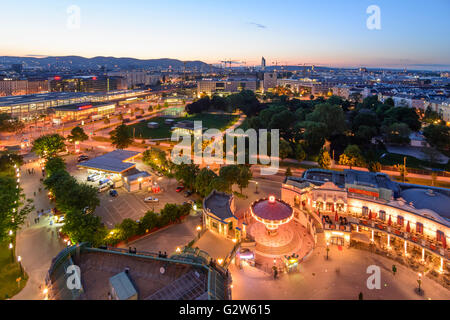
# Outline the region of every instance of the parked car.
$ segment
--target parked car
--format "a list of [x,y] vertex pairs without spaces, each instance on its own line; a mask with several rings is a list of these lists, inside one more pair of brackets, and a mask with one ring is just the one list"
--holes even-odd
[[103,179],[102,179],[99,181],[99,185],[108,184],[111,180],[107,178]]
[[117,190],[113,189],[112,188],[109,192],[109,195],[112,197],[117,197],[118,195],[118,194]]
[[95,181],[97,180],[93,180],[97,178],[100,179],[100,175],[96,173],[95,173],[93,174],[92,174],[87,177],[87,181]]
[[89,156],[85,155],[81,155],[77,158],[79,159],[77,160],[79,163],[85,161],[89,160]]
[[192,195],[192,191],[190,190],[188,190],[184,192],[184,197],[188,197]]
[[185,187],[183,186],[178,186],[175,191],[178,193],[184,190]]
[[100,193],[104,191],[108,190],[112,187],[110,185],[106,183],[106,184],[101,185],[98,189],[99,194]]
[[148,197],[144,199],[144,202],[149,202],[154,203],[159,202],[159,199],[157,198],[152,197]]

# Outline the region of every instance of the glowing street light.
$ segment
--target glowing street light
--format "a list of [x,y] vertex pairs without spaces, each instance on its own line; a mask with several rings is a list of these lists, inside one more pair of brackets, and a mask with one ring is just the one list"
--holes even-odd
[[178,246],[176,249],[177,254],[178,253],[182,252],[181,251],[181,250]]

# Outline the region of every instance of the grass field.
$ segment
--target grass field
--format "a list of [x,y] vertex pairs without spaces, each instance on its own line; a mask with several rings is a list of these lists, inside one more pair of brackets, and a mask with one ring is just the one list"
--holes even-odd
[[[132,134],[134,129],[135,138],[138,139],[142,138],[147,139],[156,139],[171,138],[171,126],[164,123],[164,120],[167,118],[158,117],[131,125],[129,127]],[[222,131],[230,126],[237,121],[239,117],[234,115],[206,114],[198,114],[196,115],[188,116],[180,118],[175,118],[175,121],[187,120],[196,121],[202,121],[203,128],[213,128],[218,129]],[[153,129],[148,128],[147,125],[148,122],[155,122],[159,123],[159,128]]]
[[[22,277],[19,265],[17,262],[11,263],[11,251],[8,246],[10,242],[4,242],[0,244],[0,300],[2,300],[10,298],[19,292],[26,284],[28,276],[25,273]],[[21,276],[20,287],[16,279]]]
[[[432,186],[432,180],[430,179],[410,178],[406,175],[406,183],[416,184],[421,185]],[[442,181],[435,181],[434,186],[434,187],[449,188],[450,188],[450,182]],[[392,179],[398,182],[403,182],[403,179],[399,176],[391,176],[391,180]]]
[[[440,164],[434,163],[432,164],[428,161],[424,161],[410,156],[406,156],[406,161],[407,167],[420,169],[427,168],[434,168],[444,170],[448,169],[448,166],[445,164]],[[379,160],[381,164],[391,166],[398,164],[403,164],[404,159],[405,155],[398,154],[394,153],[390,153],[386,152],[386,154],[383,158]],[[379,152],[378,157],[379,157],[385,152]]]

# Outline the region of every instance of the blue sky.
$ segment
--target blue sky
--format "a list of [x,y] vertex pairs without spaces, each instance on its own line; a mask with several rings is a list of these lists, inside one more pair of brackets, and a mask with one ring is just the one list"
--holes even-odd
[[[280,64],[296,64],[311,63],[319,65],[352,66],[379,66],[398,67],[420,64],[437,64],[450,65],[450,0],[419,1],[415,0],[319,0],[311,1],[297,0],[277,1],[255,0],[226,1],[206,0],[122,1],[117,0],[25,1],[14,1],[0,0],[0,20],[3,26],[0,30],[0,55],[59,55],[106,56],[148,58],[170,57],[185,60],[202,60],[212,64],[230,58],[234,60],[247,61],[247,65],[259,64],[261,56],[265,56],[269,66],[276,61]],[[378,5],[381,10],[381,30],[367,30],[366,23],[368,16],[366,10],[369,5]],[[80,29],[70,29],[66,27],[69,16],[66,9],[72,5],[77,5],[81,11]]]

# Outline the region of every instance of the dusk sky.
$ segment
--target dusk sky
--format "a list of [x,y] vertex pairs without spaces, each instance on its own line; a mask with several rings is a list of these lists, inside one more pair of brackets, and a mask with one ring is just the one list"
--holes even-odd
[[[331,66],[369,66],[400,67],[416,65],[447,65],[434,67],[445,69],[450,65],[450,0],[419,1],[415,0],[330,0],[302,1],[229,0],[225,2],[208,0],[122,1],[112,0],[32,1],[11,1],[1,0],[0,20],[3,26],[0,30],[0,55],[63,55],[131,57],[144,59],[157,58],[175,58],[183,60],[200,60],[214,64],[224,59],[246,61],[248,65],[259,64],[262,56],[266,57],[267,64],[311,64]],[[367,15],[366,10],[369,5],[378,5],[381,10],[381,30],[369,30],[366,26]],[[80,29],[70,29],[66,26],[69,15],[66,8],[76,4],[81,10]]]

